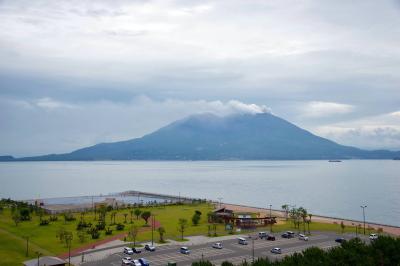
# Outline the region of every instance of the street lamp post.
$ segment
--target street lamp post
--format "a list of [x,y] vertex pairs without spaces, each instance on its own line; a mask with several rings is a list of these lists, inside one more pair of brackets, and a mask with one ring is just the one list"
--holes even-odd
[[252,262],[254,263],[255,252],[254,249],[254,237],[252,237]]
[[37,258],[37,265],[40,266],[40,256],[43,254],[41,253],[36,251],[35,254],[36,252]]
[[67,235],[66,234],[65,238],[68,248],[68,265],[71,265],[71,261],[70,263],[71,257],[71,244],[73,237],[72,233]]
[[270,206],[269,211],[270,211],[269,214],[270,218],[269,216],[270,220],[269,218],[270,227],[270,231],[272,234],[272,211],[271,207],[272,209],[272,204],[269,204],[269,208]]
[[152,247],[154,244],[154,225],[155,227],[154,223],[155,223],[154,215],[152,215]]
[[30,256],[29,255],[29,236],[25,236],[26,240],[26,257]]
[[219,208],[221,208],[221,200],[224,198],[220,197],[218,198],[219,202]]
[[[356,238],[358,238],[358,229],[357,225],[355,226],[356,232]],[[351,224],[354,226],[354,223]]]
[[368,206],[366,205],[362,206],[360,206],[363,210],[363,232],[365,236],[365,208]]

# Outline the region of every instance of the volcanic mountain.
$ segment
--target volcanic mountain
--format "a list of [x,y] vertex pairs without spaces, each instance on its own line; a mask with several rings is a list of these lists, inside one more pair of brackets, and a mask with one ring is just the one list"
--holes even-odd
[[9,161],[13,160],[20,161],[100,160],[299,160],[322,159],[391,159],[400,156],[400,152],[395,152],[383,150],[368,151],[348,146],[344,146],[324,138],[315,135],[293,124],[270,113],[248,114],[239,114],[222,117],[207,113],[190,116],[172,123],[140,138],[110,143],[103,143],[88,147],[64,154],[55,154],[33,157],[16,158],[4,157]]

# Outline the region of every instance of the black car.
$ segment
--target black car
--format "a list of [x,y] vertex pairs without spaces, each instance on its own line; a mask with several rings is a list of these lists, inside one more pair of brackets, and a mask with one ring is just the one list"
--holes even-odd
[[291,237],[289,238],[294,238],[295,237],[295,233],[291,231],[290,231],[285,232]]
[[134,248],[132,248],[133,252],[139,254],[137,253],[141,253],[141,250]]
[[275,241],[275,236],[271,235],[267,235],[266,238],[266,240],[273,241]]
[[294,236],[294,234],[289,233],[285,232],[287,233],[283,233],[282,236],[281,234],[282,238],[293,238]]
[[339,238],[335,239],[335,243],[336,242],[341,244],[346,242],[347,241],[343,238]]
[[140,258],[139,261],[141,265],[142,266],[150,266],[149,262],[144,258]]

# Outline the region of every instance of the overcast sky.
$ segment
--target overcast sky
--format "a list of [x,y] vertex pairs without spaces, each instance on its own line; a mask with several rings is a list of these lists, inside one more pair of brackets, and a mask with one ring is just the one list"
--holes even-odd
[[66,152],[96,143],[122,140],[139,137],[184,116],[195,113],[211,111],[220,114],[268,109],[275,114],[317,134],[344,144],[370,149],[382,148],[400,151],[400,1],[336,1],[268,1],[220,1],[144,1],[82,1],[0,0],[0,153],[18,156]]

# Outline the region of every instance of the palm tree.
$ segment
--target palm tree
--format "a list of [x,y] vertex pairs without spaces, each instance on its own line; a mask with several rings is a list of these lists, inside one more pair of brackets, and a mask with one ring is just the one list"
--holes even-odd
[[132,224],[133,223],[132,218],[134,212],[131,208],[130,211],[130,223]]
[[124,216],[124,223],[127,223],[127,215],[129,214],[125,213],[123,214]]
[[284,204],[283,206],[282,204],[282,209],[283,209],[285,213],[286,221],[288,220],[289,206],[288,204]]
[[136,219],[138,220],[140,215],[141,215],[142,211],[141,210],[137,208],[137,209],[134,210],[134,214],[136,215]]
[[341,229],[342,235],[344,233],[345,225],[343,221],[341,221],[340,227],[341,225]]
[[301,207],[298,208],[299,216],[302,218],[303,222],[303,231],[305,235],[305,227],[306,219],[308,215],[307,214],[307,210],[305,208]]

